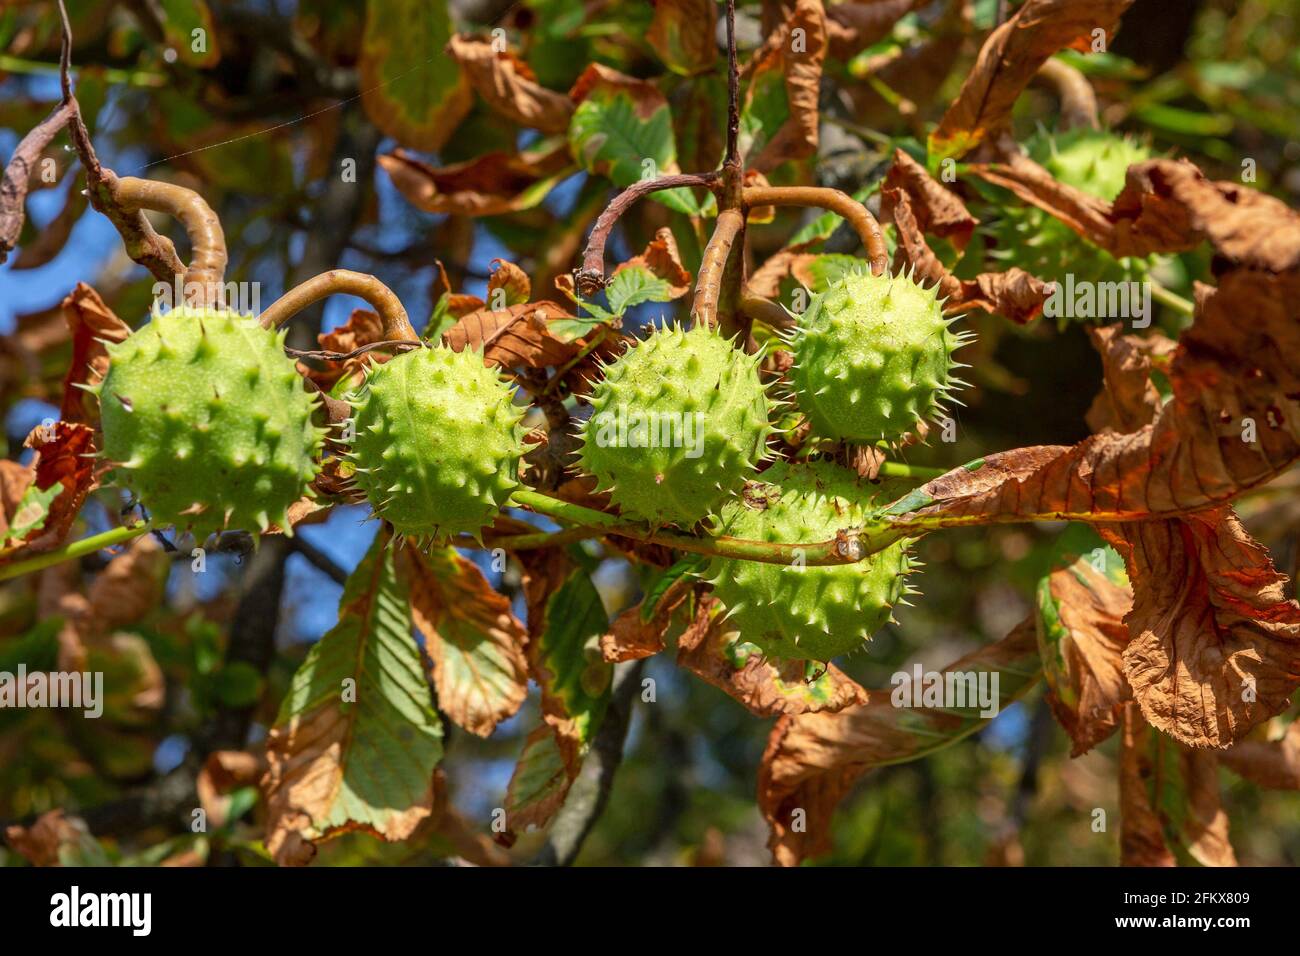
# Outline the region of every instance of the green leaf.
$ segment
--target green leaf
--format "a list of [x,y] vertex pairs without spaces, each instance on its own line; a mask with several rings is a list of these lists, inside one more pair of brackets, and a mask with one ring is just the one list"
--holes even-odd
[[433,771],[443,755],[441,726],[431,701],[420,652],[413,637],[407,592],[396,576],[388,536],[381,533],[345,584],[338,624],[313,647],[293,679],[267,743],[268,849],[279,858],[296,859],[295,850],[302,840],[315,841],[360,826],[389,841],[405,839],[431,811]]
[[642,266],[632,266],[620,270],[612,277],[606,289],[607,298],[612,312],[620,316],[633,306],[647,302],[666,302],[672,299],[673,293],[669,283],[664,279],[655,275],[648,269]]
[[677,581],[687,576],[699,573],[708,565],[708,559],[701,555],[690,555],[678,561],[659,575],[647,588],[641,604],[640,619],[645,623],[649,623],[653,618],[658,604],[666,591]]
[[439,150],[472,106],[471,90],[455,59],[443,53],[453,31],[446,1],[440,0],[368,0],[366,23],[358,66],[361,77],[363,106],[377,127],[403,144],[418,149]]
[[608,625],[608,617],[598,593],[587,572],[576,569],[547,602],[545,628],[533,652],[534,674],[542,688],[544,712],[569,723],[566,733],[577,745],[580,753],[584,753],[601,721],[608,705],[613,666],[603,660],[599,642]]
[[56,481],[48,489],[40,490],[35,483],[28,486],[19,502],[3,541],[4,547],[12,547],[20,544],[32,534],[42,529],[49,514],[49,510],[54,500],[63,491],[63,485]]
[[780,70],[764,69],[757,72],[748,91],[740,119],[738,145],[742,155],[750,158],[757,156],[789,119],[790,115],[785,79]]
[[[676,150],[669,107],[664,103],[654,108],[649,117],[641,118],[631,95],[624,90],[597,88],[577,108],[570,122],[569,141],[575,157],[588,172],[605,176],[621,187],[627,187],[643,178],[649,169],[654,177],[676,166]],[[652,193],[651,198],[679,212],[689,215],[699,214],[699,205],[689,190],[680,188]]]

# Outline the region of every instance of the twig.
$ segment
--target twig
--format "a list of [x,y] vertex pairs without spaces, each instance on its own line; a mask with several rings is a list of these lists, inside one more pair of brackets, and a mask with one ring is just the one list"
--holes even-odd
[[1049,57],[1037,71],[1037,77],[1050,85],[1056,91],[1059,101],[1062,126],[1065,130],[1083,127],[1099,130],[1098,103],[1094,89],[1082,72],[1060,59]]
[[721,297],[724,277],[737,238],[742,232],[746,216],[740,209],[724,209],[719,213],[714,232],[705,249],[697,279],[692,315],[695,323],[713,328],[719,324],[719,302]]
[[293,550],[301,555],[315,567],[341,586],[345,584],[348,577],[348,572],[321,550],[306,540],[302,534],[294,536],[291,540]]
[[0,183],[0,263],[6,262],[9,254],[17,245],[25,219],[24,206],[34,168],[41,154],[57,134],[66,127],[73,112],[70,102],[63,102],[53,110],[49,116],[27,134],[18,145],[5,169],[3,179]]
[[575,861],[586,839],[606,807],[617,770],[622,761],[627,731],[644,661],[638,660],[615,664],[612,679],[612,698],[580,773],[550,828],[546,843],[534,861],[537,865],[568,866]]
[[625,211],[646,195],[668,189],[686,187],[697,187],[713,189],[719,178],[718,172],[696,174],[677,174],[639,181],[628,187],[611,202],[597,219],[590,235],[584,252],[582,268],[576,273],[575,284],[579,294],[588,297],[593,296],[605,287],[604,263],[605,247],[612,228]]
[[815,566],[854,563],[914,533],[882,523],[842,530],[831,540],[809,543],[784,543],[760,541],[724,536],[697,536],[676,532],[649,529],[646,525],[630,523],[618,516],[577,505],[527,489],[514,492],[514,501],[539,513],[599,532],[662,545],[691,553],[720,556],[764,563]]
[[797,325],[797,319],[778,303],[753,293],[747,289],[742,294],[740,304],[741,311],[750,318],[778,331],[785,332],[792,331]]
[[68,560],[73,560],[142,535],[152,528],[148,523],[138,525],[118,527],[65,545],[57,549],[29,558],[0,566],[0,582],[50,567]]
[[741,163],[738,148],[738,140],[740,121],[739,92],[739,72],[735,33],[735,0],[726,0],[726,28],[728,52],[728,137],[723,165],[739,168]]
[[1185,315],[1190,317],[1195,315],[1195,304],[1170,290],[1159,283],[1148,278],[1148,283],[1150,287],[1152,296],[1155,300]]
[[284,351],[289,355],[301,359],[311,359],[323,361],[339,362],[355,358],[374,350],[391,347],[403,351],[424,347],[423,342],[406,339],[380,341],[368,344],[347,352],[339,352],[324,350],[308,350],[286,347]]
[[858,234],[867,252],[872,270],[877,275],[885,274],[888,267],[888,253],[879,223],[865,206],[840,190],[820,187],[787,186],[783,187],[750,186],[743,189],[745,208],[751,208],[768,205],[821,208],[834,213],[847,220]]
[[186,270],[169,238],[158,235],[140,209],[126,209],[119,204],[113,193],[114,174],[100,163],[84,123],[79,104],[71,90],[70,67],[71,29],[63,0],[59,4],[65,53],[61,54],[60,78],[66,104],[69,108],[68,127],[69,133],[87,177],[87,195],[92,206],[110,220],[122,238],[126,251],[132,260],[144,266],[160,281],[170,284]]
[[[114,202],[129,214],[147,210],[165,213],[180,221],[186,230],[191,246],[191,261],[184,273],[185,301],[208,307],[221,307],[224,303],[224,276],[228,258],[224,235],[219,218],[209,205],[197,192],[175,184],[132,177],[117,177],[110,169],[104,172],[104,182]],[[198,293],[198,301],[194,302],[190,293],[191,288]]]
[[351,294],[366,300],[380,316],[383,333],[388,340],[419,341],[405,310],[397,296],[375,276],[341,269],[332,269],[307,280],[286,293],[261,314],[261,324],[266,328],[277,328],[298,313],[316,302],[333,294]]

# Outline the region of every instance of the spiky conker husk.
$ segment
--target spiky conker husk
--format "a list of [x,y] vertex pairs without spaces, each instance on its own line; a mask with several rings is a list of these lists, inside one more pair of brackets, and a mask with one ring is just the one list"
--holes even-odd
[[582,425],[581,464],[624,514],[658,525],[673,524],[686,528],[715,512],[730,494],[739,489],[765,453],[771,431],[767,396],[758,371],[760,356],[745,354],[717,333],[701,326],[687,331],[675,327],[654,332],[607,366],[591,397],[592,417]]
[[524,409],[514,406],[512,390],[494,367],[485,366],[481,350],[457,352],[443,345],[409,351],[373,368],[353,402],[356,413],[352,454],[357,463],[356,480],[377,515],[391,523],[398,534],[422,540],[441,540],[463,532],[477,537],[502,509],[519,483],[517,478],[522,446]]
[[[1066,225],[1038,208],[1013,202],[1004,207],[988,230],[996,246],[991,254],[1007,266],[1018,266],[1045,280],[1063,282],[1067,273],[1074,275],[1076,281],[1130,281],[1144,278],[1151,260],[1139,257],[1117,259],[1084,239]],[[1125,185],[1128,166],[1153,158],[1150,149],[1141,142],[1106,131],[1081,128],[1062,133],[1039,132],[1025,143],[1028,154],[1059,181],[1107,201],[1113,200]]]
[[815,434],[822,437],[861,443],[896,440],[940,409],[940,401],[954,383],[952,354],[962,340],[950,331],[935,288],[926,289],[906,275],[875,275],[865,268],[847,273],[812,300],[793,333],[794,364],[791,380],[800,409],[807,415]]
[[[803,567],[714,557],[705,573],[717,597],[728,610],[728,625],[738,629],[741,639],[757,645],[769,658],[826,661],[861,648],[892,615],[892,608],[905,593],[909,562],[906,541],[900,541],[853,564]],[[858,480],[854,473],[828,462],[819,461],[795,464],[777,463],[748,485],[740,498],[724,507],[721,518],[723,534],[744,539],[786,543],[814,543],[833,539],[838,531],[859,525],[871,515],[872,505],[884,505],[907,491],[899,482],[872,483]]]
[[308,492],[325,432],[310,421],[317,399],[305,390],[303,380],[283,350],[284,332],[263,329],[254,318],[231,311],[186,307],[159,314],[121,343],[107,345],[110,364],[104,380],[92,390],[99,394],[105,457],[115,463],[115,475],[157,522],[191,529],[199,537],[225,528],[264,531],[272,521],[289,534],[287,508]]

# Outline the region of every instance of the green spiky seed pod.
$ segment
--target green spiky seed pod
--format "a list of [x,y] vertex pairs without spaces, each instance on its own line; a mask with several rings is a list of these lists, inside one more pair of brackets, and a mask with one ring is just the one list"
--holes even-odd
[[94,390],[99,394],[105,457],[116,463],[115,474],[158,523],[187,527],[200,537],[225,528],[264,531],[271,521],[290,534],[286,509],[308,492],[325,432],[310,421],[317,400],[307,392],[292,360],[282,351],[285,333],[264,329],[251,317],[231,311],[185,307],[158,315],[121,343],[106,346],[111,361],[104,380]]
[[962,343],[962,338],[950,331],[935,288],[926,289],[905,275],[874,275],[866,268],[848,272],[815,297],[799,320],[792,341],[795,363],[790,376],[799,407],[807,416],[815,433],[821,437],[860,443],[896,440],[940,409],[940,401],[957,381],[952,376],[952,352]]
[[[1149,269],[1151,260],[1137,257],[1118,259],[1088,242],[1063,223],[1036,207],[1009,201],[986,229],[996,247],[992,255],[1006,266],[1018,266],[1045,280],[1064,281],[1067,273],[1074,275],[1076,281],[1140,281]],[[1138,141],[1106,131],[1080,128],[1056,135],[1040,131],[1025,143],[1029,155],[1060,182],[1110,202],[1124,188],[1128,166],[1153,158],[1150,149]]]
[[673,524],[686,528],[715,512],[729,495],[738,490],[763,456],[771,429],[766,392],[758,373],[759,356],[745,354],[715,332],[701,326],[687,331],[674,327],[655,332],[611,363],[590,397],[594,414],[582,426],[581,463],[624,514],[658,525]]
[[481,350],[457,352],[442,345],[408,351],[373,369],[353,402],[356,413],[352,453],[358,464],[356,480],[377,515],[390,522],[398,533],[421,540],[440,540],[462,533],[478,536],[503,508],[516,487],[524,430],[520,423],[525,410],[514,405],[512,390],[494,367],[485,366]]
[[[881,626],[891,619],[893,606],[908,592],[905,581],[910,567],[906,541],[900,541],[853,564],[804,567],[713,557],[706,574],[742,640],[755,644],[770,658],[824,662],[862,647]],[[815,543],[833,539],[838,531],[860,525],[871,516],[872,506],[886,504],[907,491],[900,483],[861,483],[851,471],[827,462],[817,461],[791,465],[781,462],[769,469],[722,511],[722,533],[737,538],[783,543]]]

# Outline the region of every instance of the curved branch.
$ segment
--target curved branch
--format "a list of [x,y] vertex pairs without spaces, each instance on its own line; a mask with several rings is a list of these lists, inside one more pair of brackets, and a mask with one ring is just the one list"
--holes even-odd
[[118,177],[110,170],[104,169],[104,183],[115,202],[128,213],[150,210],[165,213],[179,220],[187,232],[191,246],[190,264],[184,273],[185,286],[198,285],[202,305],[220,307],[224,301],[224,278],[227,261],[227,249],[219,217],[197,192],[175,184],[132,177]]
[[797,319],[778,303],[750,291],[746,289],[742,294],[740,302],[740,310],[750,318],[763,324],[779,332],[793,331],[797,324]]
[[704,251],[697,279],[692,313],[695,323],[715,327],[718,323],[718,306],[722,288],[724,275],[736,239],[745,224],[745,213],[738,209],[724,209],[719,213],[714,231]]
[[1051,86],[1058,96],[1062,125],[1066,130],[1081,127],[1099,130],[1098,103],[1094,89],[1082,72],[1060,59],[1050,58],[1037,70],[1036,78]]
[[879,223],[865,206],[840,190],[820,187],[797,187],[746,186],[743,191],[743,201],[746,209],[765,205],[820,208],[835,213],[849,222],[859,236],[867,252],[872,271],[878,275],[886,274],[888,267],[888,253]]
[[627,188],[610,203],[597,219],[590,235],[584,252],[582,268],[576,273],[575,282],[579,294],[588,297],[595,295],[605,287],[604,262],[605,248],[609,233],[622,214],[640,199],[649,194],[668,189],[684,187],[699,187],[713,189],[718,179],[717,172],[698,174],[676,174],[637,182]]
[[336,269],[319,274],[288,291],[262,313],[260,319],[264,328],[277,328],[298,313],[316,302],[333,294],[350,294],[362,298],[375,309],[381,319],[382,333],[386,340],[400,340],[419,341],[405,310],[397,296],[375,276],[346,270]]

